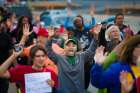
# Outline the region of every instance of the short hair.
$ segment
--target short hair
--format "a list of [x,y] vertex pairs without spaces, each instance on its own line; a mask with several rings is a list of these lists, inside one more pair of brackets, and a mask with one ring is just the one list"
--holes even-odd
[[76,24],[75,21],[78,17],[79,19],[80,17],[82,25],[84,25],[84,19],[81,15],[77,15],[74,19],[73,24],[74,22],[74,26]]
[[69,31],[74,31],[73,27],[67,27],[66,30]]
[[119,27],[115,25],[111,25],[105,32],[105,37],[106,41],[111,41],[109,36],[110,32],[114,31],[113,30],[113,29],[117,30],[120,34],[119,41],[122,41],[121,34]]
[[124,18],[124,14],[122,13],[117,13],[115,16],[115,18],[114,23],[115,23],[118,16],[123,16]]

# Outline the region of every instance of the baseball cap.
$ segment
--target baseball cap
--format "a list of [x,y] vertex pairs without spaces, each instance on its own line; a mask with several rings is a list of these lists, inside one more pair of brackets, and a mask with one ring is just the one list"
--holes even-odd
[[69,39],[65,41],[65,45],[66,45],[71,42],[72,42],[77,45],[77,42],[73,39]]

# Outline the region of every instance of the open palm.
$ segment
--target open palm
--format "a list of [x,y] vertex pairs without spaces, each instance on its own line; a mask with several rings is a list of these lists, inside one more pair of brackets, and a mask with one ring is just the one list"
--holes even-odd
[[104,48],[106,47],[101,46],[97,48],[95,54],[94,58],[95,62],[95,63],[99,64],[103,64],[104,61],[106,57],[106,54],[108,53],[104,53]]
[[132,90],[134,82],[133,78],[132,78],[131,74],[125,71],[123,71],[120,73],[120,77],[121,89],[123,93],[128,93]]
[[30,25],[29,24],[25,24],[23,27],[23,35],[28,36],[34,31],[31,31],[30,33]]

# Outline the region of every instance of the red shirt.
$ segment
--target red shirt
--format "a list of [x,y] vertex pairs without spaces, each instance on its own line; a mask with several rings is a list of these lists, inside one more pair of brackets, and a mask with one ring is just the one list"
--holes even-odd
[[11,77],[10,78],[11,82],[18,82],[21,86],[21,93],[25,93],[25,83],[24,74],[32,73],[41,72],[50,72],[51,74],[52,81],[53,79],[55,82],[55,87],[57,87],[57,83],[58,83],[56,74],[52,71],[46,68],[45,68],[41,70],[36,70],[32,68],[32,66],[18,65],[15,67],[10,69],[9,72]]
[[137,87],[137,93],[140,93],[140,77],[138,77],[136,81]]

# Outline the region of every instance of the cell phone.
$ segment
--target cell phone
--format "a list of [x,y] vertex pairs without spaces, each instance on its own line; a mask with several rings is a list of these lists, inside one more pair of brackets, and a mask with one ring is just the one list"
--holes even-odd
[[14,50],[17,52],[21,51],[23,47],[24,46],[18,45],[20,44],[15,44],[14,46]]

